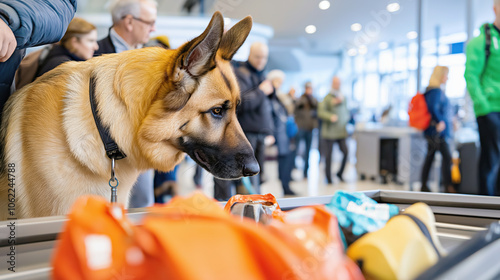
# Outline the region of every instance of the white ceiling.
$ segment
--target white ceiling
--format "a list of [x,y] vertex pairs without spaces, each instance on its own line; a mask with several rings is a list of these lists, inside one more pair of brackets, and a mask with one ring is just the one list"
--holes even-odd
[[[327,10],[320,10],[318,6],[319,0],[205,0],[207,15],[216,10],[221,10],[226,18],[240,19],[251,14],[255,22],[268,25],[274,28],[275,35],[271,42],[273,46],[298,47],[309,53],[333,53],[363,44],[371,48],[376,47],[381,40],[397,44],[408,42],[405,35],[410,31],[417,31],[417,0],[330,0],[332,6]],[[424,8],[423,39],[434,38],[437,24],[441,27],[441,36],[466,31],[466,0],[423,0]],[[475,20],[474,26],[478,27],[483,21],[493,21],[492,0],[473,0]],[[181,10],[184,0],[158,0],[159,6],[159,15],[182,15]],[[106,11],[104,0],[79,0],[79,13],[93,13]],[[396,1],[400,3],[401,11],[390,15],[386,10],[386,5]],[[317,33],[310,35],[305,33],[305,27],[311,24],[317,25]],[[361,23],[364,27],[362,31],[356,33],[349,29],[352,23]]]
[[[398,43],[407,41],[406,36],[408,32],[417,30],[417,0],[399,0],[401,8],[399,12],[391,14],[386,11],[386,5],[395,1],[393,0],[331,0],[331,7],[327,10],[321,10],[317,7],[320,0],[301,0],[297,1],[281,0],[255,0],[251,1],[237,0],[232,1],[241,3],[235,8],[224,15],[233,18],[241,18],[249,14],[253,16],[255,21],[272,26],[275,30],[275,38],[272,43],[282,45],[296,45],[313,52],[333,52],[361,44],[371,45],[383,41]],[[435,37],[435,30],[437,25],[441,25],[441,34],[445,35],[466,31],[466,0],[424,0],[423,4],[424,24],[424,39]],[[493,19],[492,0],[474,0],[475,14],[479,24],[484,21]],[[317,28],[317,33],[310,35],[305,33],[305,27],[310,24],[314,24]],[[359,32],[350,31],[350,26],[354,23],[361,23],[365,28]]]

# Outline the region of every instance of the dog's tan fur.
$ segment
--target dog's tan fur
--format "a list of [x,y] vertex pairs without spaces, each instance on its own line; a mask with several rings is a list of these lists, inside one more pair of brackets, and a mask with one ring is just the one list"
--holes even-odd
[[[176,50],[166,50],[159,48],[150,48],[103,56],[84,62],[72,62],[63,64],[13,95],[5,108],[1,134],[4,153],[0,176],[0,221],[7,218],[9,184],[8,173],[14,178],[16,206],[15,217],[23,218],[66,214],[73,203],[79,196],[93,194],[110,198],[110,160],[106,155],[93,117],[89,100],[89,81],[91,76],[96,77],[96,97],[100,118],[127,158],[116,161],[116,175],[119,180],[118,193],[118,202],[127,205],[130,191],[140,172],[149,169],[168,171],[181,161],[185,152],[217,177],[232,178],[243,176],[241,168],[255,163],[252,150],[237,120],[235,110],[240,98],[238,85],[229,61],[246,38],[251,28],[251,18],[244,19],[223,35],[223,19],[221,13],[216,13],[204,33]],[[213,108],[223,108],[224,117],[218,118],[214,113]],[[9,164],[15,164],[15,170],[8,169]]]

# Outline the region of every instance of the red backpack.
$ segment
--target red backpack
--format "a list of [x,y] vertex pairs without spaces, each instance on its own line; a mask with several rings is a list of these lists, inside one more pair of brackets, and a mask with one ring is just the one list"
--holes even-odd
[[431,120],[431,115],[428,110],[425,98],[423,94],[417,93],[412,99],[409,105],[408,111],[409,117],[409,126],[416,128],[420,130],[424,130],[428,128],[430,124]]

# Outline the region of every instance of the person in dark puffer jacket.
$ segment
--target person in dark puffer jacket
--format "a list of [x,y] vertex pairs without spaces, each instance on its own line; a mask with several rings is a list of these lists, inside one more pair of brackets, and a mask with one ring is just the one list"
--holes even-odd
[[0,120],[4,105],[11,93],[11,89],[15,73],[25,53],[25,48],[52,43],[59,41],[65,33],[68,25],[76,12],[77,4],[77,0],[0,0],[0,106]]

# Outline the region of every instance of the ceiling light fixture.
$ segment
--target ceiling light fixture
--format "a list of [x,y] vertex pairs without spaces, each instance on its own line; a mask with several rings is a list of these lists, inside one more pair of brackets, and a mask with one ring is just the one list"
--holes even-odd
[[326,0],[324,0],[319,3],[319,8],[322,10],[326,10],[330,8],[330,2]]
[[306,33],[311,34],[315,33],[317,29],[316,30],[316,26],[312,25],[308,25],[305,29]]
[[348,50],[347,54],[350,56],[355,56],[359,53],[358,52],[355,48],[352,48]]
[[379,49],[383,50],[388,49],[389,45],[387,42],[380,42],[378,46],[379,46]]
[[357,32],[361,30],[362,29],[362,25],[359,23],[355,23],[351,25],[351,29],[352,31]]
[[368,50],[367,46],[363,45],[358,48],[358,52],[360,55],[364,55],[367,54]]
[[401,8],[399,3],[395,2],[395,3],[388,4],[386,8],[388,9],[386,10],[392,13],[399,11],[400,9]]
[[418,33],[415,31],[410,31],[412,32],[408,32],[406,36],[407,36],[408,39],[413,40],[417,38],[418,38]]

